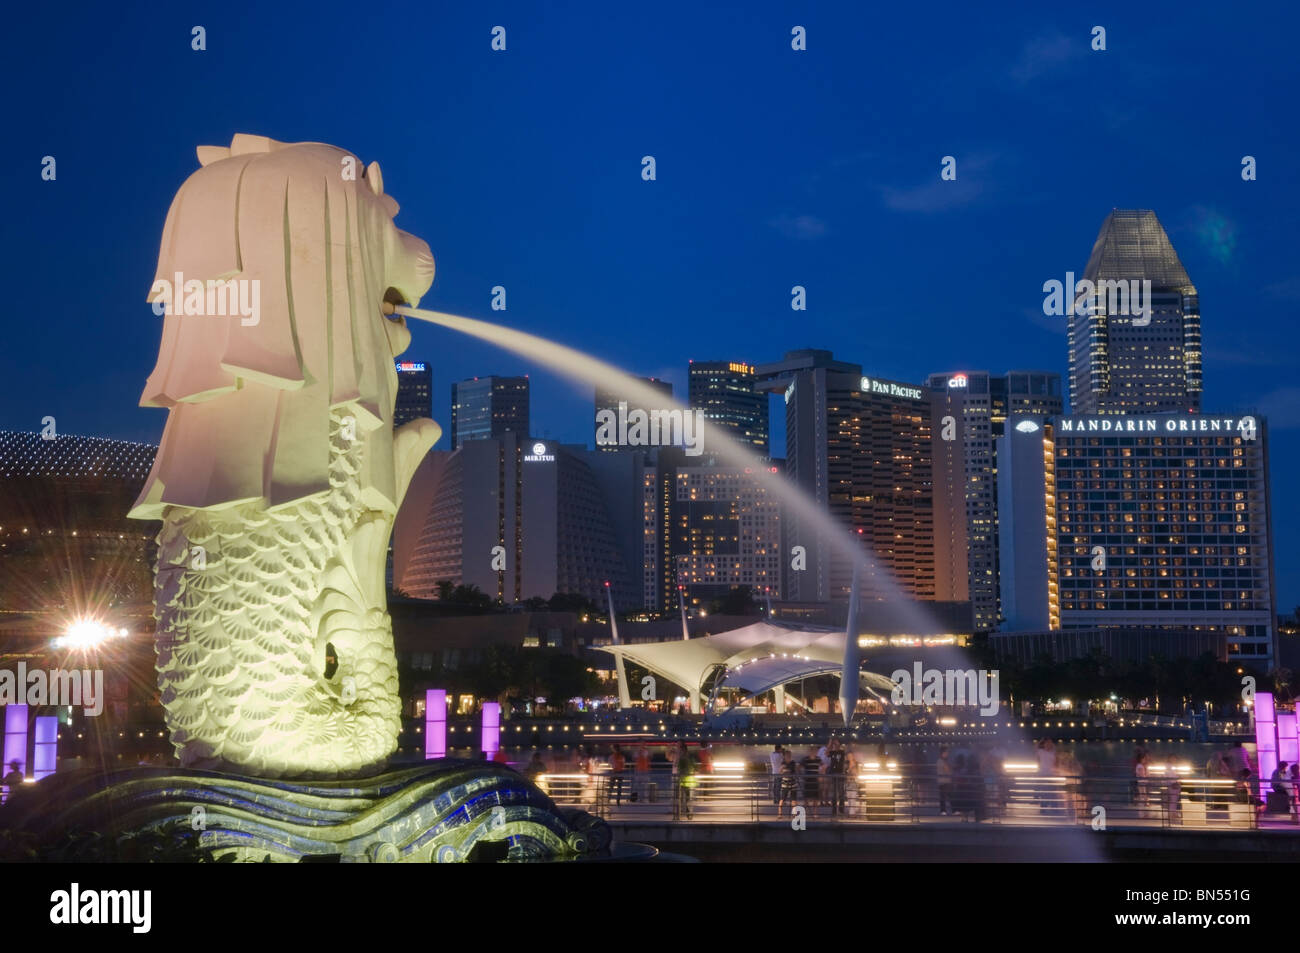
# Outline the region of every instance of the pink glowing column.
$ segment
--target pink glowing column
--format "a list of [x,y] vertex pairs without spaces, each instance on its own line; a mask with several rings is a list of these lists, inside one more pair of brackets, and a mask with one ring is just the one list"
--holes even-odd
[[445,758],[447,754],[447,692],[441,689],[428,689],[426,693],[425,736],[425,759]]
[[55,772],[57,767],[58,731],[58,716],[38,716],[35,720],[35,738],[32,776],[36,781]]
[[3,756],[5,773],[7,773],[10,763],[16,759],[25,770],[27,763],[28,707],[24,704],[12,704],[5,707]]
[[500,748],[500,704],[496,702],[485,702],[482,707],[482,750],[487,760],[493,760]]
[[1285,713],[1279,712],[1276,717],[1278,741],[1278,760],[1287,762],[1289,766],[1300,760],[1300,744],[1297,737],[1297,713]]
[[[11,704],[4,707],[4,723],[3,766],[0,771],[7,774],[11,762],[18,761],[21,769],[25,769],[27,765],[28,706],[24,704]],[[4,788],[6,798],[12,792]]]
[[1278,763],[1278,737],[1273,693],[1255,692],[1255,716],[1258,765],[1258,776],[1261,780],[1270,778]]

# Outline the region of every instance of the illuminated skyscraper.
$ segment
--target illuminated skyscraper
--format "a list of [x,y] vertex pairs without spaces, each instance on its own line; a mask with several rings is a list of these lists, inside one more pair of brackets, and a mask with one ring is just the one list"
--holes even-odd
[[[1202,395],[1201,327],[1198,295],[1161,224],[1152,210],[1114,210],[1104,221],[1082,278],[1093,285],[1093,293],[1083,295],[1077,308],[1067,299],[1071,413],[1086,414],[1199,413]],[[1133,296],[1149,281],[1151,301],[1141,297],[1150,314],[1141,314]]]
[[618,413],[620,402],[625,402],[629,411],[640,409],[649,412],[670,407],[673,394],[673,387],[671,383],[657,378],[637,378],[642,383],[664,394],[669,400],[659,407],[641,407],[642,401],[629,397],[618,390],[597,386],[594,391],[594,403],[593,428],[595,449],[599,451],[615,451],[629,448],[623,447],[616,443],[602,443],[601,436],[600,413],[606,410]]
[[[697,606],[725,596],[732,588],[749,587],[757,598],[781,599],[781,508],[778,500],[749,468],[698,462],[678,448],[662,448],[642,470],[643,563],[642,568],[644,606],[651,609],[672,610],[677,604],[677,586],[684,586],[688,603]],[[778,464],[765,460],[766,469],[778,473]]]
[[399,360],[395,362],[398,379],[398,390],[394,415],[394,427],[398,427],[412,420],[420,418],[432,418],[432,378],[431,371],[425,362]]
[[[876,570],[863,576],[863,598],[889,599],[904,596],[920,600],[966,602],[968,594],[961,428],[955,428],[950,440],[940,438],[943,401],[934,389],[863,375],[860,365],[837,361],[825,350],[801,350],[787,353],[783,360],[756,368],[763,389],[783,394],[786,408],[786,473],[845,527],[860,532],[874,555]],[[807,560],[807,571],[785,571],[784,597],[801,602],[848,599],[853,568],[818,530],[790,511],[785,520],[785,556],[790,559],[791,547],[802,547]]]
[[1080,629],[1216,633],[1227,638],[1227,659],[1267,671],[1276,657],[1266,421],[1260,416],[1147,414],[1063,416],[1050,419],[1012,418],[999,447],[1002,595],[1008,630],[1045,631]]
[[768,393],[755,391],[755,368],[742,362],[716,361],[692,361],[689,366],[689,402],[692,409],[702,411],[704,418],[720,429],[732,435],[738,444],[762,456],[767,456],[769,448]]
[[1008,413],[1049,417],[1063,412],[1060,374],[1037,371],[1015,371],[999,377],[980,371],[932,374],[927,383],[945,405],[943,416],[951,415],[963,427],[965,496],[968,550],[969,589],[976,631],[991,631],[999,622],[997,473],[996,440],[1002,436]]
[[530,409],[529,378],[525,377],[503,377],[489,376],[457,382],[452,385],[451,424],[451,450],[459,449],[469,440],[500,437],[507,433],[527,435],[529,431]]

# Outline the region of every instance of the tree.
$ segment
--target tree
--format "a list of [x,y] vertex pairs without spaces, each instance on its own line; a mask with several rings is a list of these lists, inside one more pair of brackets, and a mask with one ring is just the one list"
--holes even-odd
[[760,608],[754,601],[751,587],[746,585],[732,588],[723,598],[711,602],[707,610],[710,614],[721,615],[736,615],[741,616],[759,614]]
[[598,609],[593,602],[581,594],[555,592],[546,604],[550,610],[556,612],[572,612],[579,615],[586,614],[600,614],[603,610]]

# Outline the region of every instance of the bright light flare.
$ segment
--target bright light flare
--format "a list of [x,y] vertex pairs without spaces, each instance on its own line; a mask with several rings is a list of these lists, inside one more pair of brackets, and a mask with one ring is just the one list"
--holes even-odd
[[63,635],[52,640],[52,646],[58,648],[72,648],[89,649],[94,648],[112,639],[126,638],[129,631],[125,628],[113,629],[98,620],[82,618],[70,624]]

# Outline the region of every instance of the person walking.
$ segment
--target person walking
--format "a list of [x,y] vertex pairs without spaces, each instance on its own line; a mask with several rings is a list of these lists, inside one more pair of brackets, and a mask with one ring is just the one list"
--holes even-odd
[[771,775],[771,793],[773,805],[779,808],[782,782],[782,768],[784,761],[782,744],[776,744],[772,752],[769,756],[769,760]]
[[620,745],[615,743],[610,756],[610,786],[615,806],[620,806],[623,794],[624,778],[626,767],[626,759]]
[[1181,781],[1178,774],[1176,762],[1173,755],[1168,755],[1164,769],[1166,810],[1170,824],[1181,824]]
[[830,788],[829,795],[832,815],[840,815],[844,813],[845,803],[845,782],[846,756],[842,743],[837,739],[832,739],[829,746],[828,755],[828,764],[826,773]]
[[1135,752],[1134,759],[1134,773],[1136,788],[1136,802],[1140,810],[1147,806],[1149,799],[1149,753],[1144,749],[1139,747]]
[[953,768],[949,758],[949,753],[947,747],[940,747],[936,769],[939,800],[939,812],[941,816],[947,816],[952,814],[952,792]]
[[799,765],[799,800],[807,809],[811,816],[815,816],[815,810],[821,796],[820,791],[820,780],[821,762],[815,749],[810,748],[807,754]]
[[698,782],[696,775],[696,763],[690,752],[686,742],[682,742],[677,760],[676,779],[676,789],[678,793],[678,817],[693,818],[691,798],[692,790]]
[[793,810],[796,805],[797,791],[797,767],[793,758],[792,752],[787,749],[783,753],[783,759],[781,771],[781,784],[780,801],[778,807],[778,817],[782,812],[786,805],[790,804],[790,813],[793,817]]
[[15,759],[9,762],[10,771],[4,775],[0,782],[7,790],[5,800],[9,801],[20,789],[25,780],[22,771],[22,762]]

